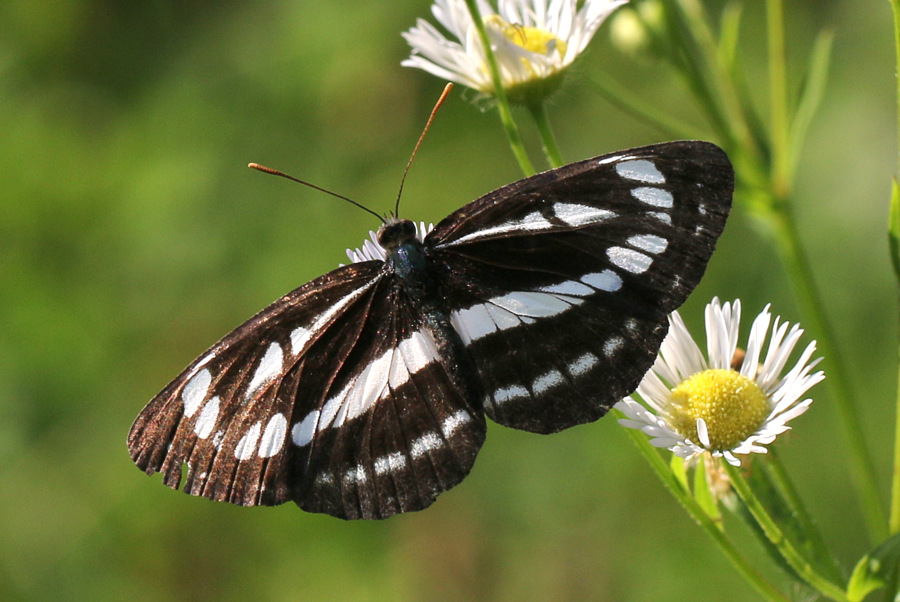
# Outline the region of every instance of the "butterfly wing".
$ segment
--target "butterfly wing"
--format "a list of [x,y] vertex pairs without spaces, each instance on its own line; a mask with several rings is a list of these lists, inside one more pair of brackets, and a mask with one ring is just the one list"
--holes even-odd
[[452,320],[475,364],[484,389],[484,412],[499,424],[546,434],[598,419],[617,401],[634,390],[653,362],[667,330],[667,314],[682,304],[701,278],[729,212],[734,183],[732,167],[722,149],[705,142],[675,142],[639,148],[574,163],[507,185],[465,206],[438,224],[426,239]]
[[347,518],[382,518],[398,512],[422,509],[467,475],[483,441],[485,428],[483,413],[441,361],[433,339],[382,262],[364,262],[340,268],[289,293],[227,336],[192,364],[147,405],[133,425],[127,442],[135,463],[149,474],[160,471],[166,484],[193,494],[244,505],[276,505],[292,499],[305,510]]

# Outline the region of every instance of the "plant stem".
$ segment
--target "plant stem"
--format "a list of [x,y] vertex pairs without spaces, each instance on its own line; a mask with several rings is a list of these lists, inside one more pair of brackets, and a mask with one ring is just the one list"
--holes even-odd
[[541,140],[544,153],[550,166],[554,168],[562,166],[563,164],[560,151],[557,145],[546,110],[546,104],[542,101],[528,102],[528,108],[537,127]]
[[[714,541],[736,569],[761,596],[768,600],[787,601],[787,597],[765,579],[738,550],[734,544],[718,526],[716,522],[705,512],[697,502],[683,487],[670,468],[663,460],[657,450],[649,442],[645,434],[633,429],[625,429],[626,431],[659,478],[695,521]],[[619,419],[625,416],[614,409],[613,414]]]
[[815,558],[827,564],[828,576],[833,581],[840,581],[842,577],[840,566],[825,542],[820,531],[809,514],[781,461],[776,449],[772,448],[766,455],[765,461],[757,463],[757,466],[762,465],[764,470],[788,504],[810,545]]
[[843,589],[817,573],[814,568],[799,552],[784,534],[759,501],[741,474],[739,468],[723,462],[733,487],[764,532],[768,538],[798,575],[819,592],[825,596],[838,601],[846,601],[847,597]]
[[[897,404],[895,414],[895,430],[894,453],[890,509],[889,528],[890,535],[900,532],[900,365],[898,365],[898,385]],[[896,64],[900,67],[900,0],[891,0],[894,22],[894,29]],[[891,213],[893,219],[897,219],[898,186],[895,175],[892,191],[893,195]],[[897,100],[898,104],[898,127],[900,127],[900,80],[898,80]],[[900,152],[898,152],[898,170],[900,170]],[[897,261],[896,249],[891,249],[896,252],[892,260]],[[892,222],[891,231],[893,232],[896,224]],[[900,364],[900,353],[898,353],[898,364]],[[898,140],[898,149],[900,149],[900,140]],[[895,262],[895,271],[897,266]],[[900,278],[900,274],[896,275]]]
[[874,542],[882,540],[884,532],[885,519],[878,493],[877,480],[873,462],[867,448],[857,413],[852,405],[849,387],[845,379],[846,368],[830,324],[825,315],[820,295],[814,281],[810,264],[802,248],[792,213],[786,199],[771,201],[771,210],[766,214],[767,222],[774,230],[773,236],[804,316],[810,321],[809,330],[815,332],[826,361],[831,367],[826,372],[826,383],[831,389],[847,439],[851,461],[851,474],[860,499],[870,538]]
[[787,196],[792,178],[790,172],[789,143],[790,135],[788,121],[786,74],[786,56],[785,52],[783,10],[782,0],[767,0],[768,65],[770,96],[770,116],[771,126],[769,134],[771,143],[771,185],[775,192],[775,198]]
[[530,176],[536,172],[529,158],[518,129],[513,118],[509,102],[502,84],[499,68],[488,37],[486,29],[475,0],[465,0],[466,4],[483,47],[485,56],[492,80],[494,96],[496,100],[498,113],[512,151],[525,176]]

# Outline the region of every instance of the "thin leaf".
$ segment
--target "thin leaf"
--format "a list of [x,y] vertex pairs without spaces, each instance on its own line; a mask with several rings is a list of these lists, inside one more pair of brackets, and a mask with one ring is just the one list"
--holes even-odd
[[848,583],[847,592],[848,597],[852,602],[861,601],[871,592],[884,587],[895,578],[900,564],[900,532],[892,536],[880,544],[858,562]]
[[889,222],[888,226],[889,244],[891,258],[895,276],[900,284],[900,185],[895,177],[892,182],[892,190],[890,202]]
[[701,130],[673,117],[668,113],[660,109],[658,104],[648,103],[608,76],[601,74],[594,74],[590,80],[596,90],[606,101],[643,122],[658,129],[667,137],[673,139],[695,139],[702,138],[702,130]]
[[670,459],[669,466],[673,476],[681,486],[684,492],[690,494],[690,488],[688,482],[684,459],[672,454]]
[[718,47],[718,57],[720,62],[724,65],[726,70],[732,71],[736,63],[737,49],[739,38],[741,18],[743,14],[743,4],[736,2],[729,2],[723,11],[720,26],[720,33]]
[[712,492],[709,485],[709,480],[707,477],[707,468],[705,462],[698,462],[694,475],[694,498],[706,514],[723,530],[722,515],[715,496]]
[[813,46],[805,79],[799,97],[797,106],[790,129],[790,150],[791,172],[793,172],[801,152],[801,147],[813,117],[824,95],[830,66],[834,35],[829,31],[824,31],[819,33]]

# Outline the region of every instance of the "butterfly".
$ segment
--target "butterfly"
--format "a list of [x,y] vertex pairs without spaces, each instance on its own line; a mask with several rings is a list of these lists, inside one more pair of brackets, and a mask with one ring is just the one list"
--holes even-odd
[[408,220],[389,217],[364,249],[350,255],[353,262],[328,273],[283,296],[212,346],[151,400],[137,418],[127,440],[132,459],[146,473],[162,472],[164,484],[191,494],[248,506],[294,502],[303,509],[347,519],[376,519],[425,508],[469,473],[486,436],[486,416],[501,425],[537,433],[552,433],[599,419],[621,398],[631,393],[651,366],[668,328],[667,315],[683,303],[701,278],[729,214],[734,184],[733,169],[724,151],[709,142],[681,141],[642,147],[580,161],[508,184],[456,210],[429,231]]

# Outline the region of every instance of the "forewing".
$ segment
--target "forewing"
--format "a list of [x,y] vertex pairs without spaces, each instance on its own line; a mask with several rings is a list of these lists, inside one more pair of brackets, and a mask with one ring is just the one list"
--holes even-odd
[[276,505],[294,499],[302,508],[346,518],[381,518],[398,512],[423,508],[467,475],[484,437],[484,417],[445,376],[429,340],[399,294],[396,284],[381,262],[365,262],[338,269],[281,298],[219,342],[184,371],[145,407],[134,423],[127,442],[133,459],[147,473],[161,472],[166,485],[219,501],[248,505]]
[[503,187],[449,215],[426,239],[452,320],[476,366],[485,391],[484,410],[495,422],[544,434],[599,419],[616,401],[633,391],[653,361],[667,330],[667,314],[681,305],[700,280],[730,211],[734,174],[724,151],[707,142],[676,142],[634,149],[571,164]]

